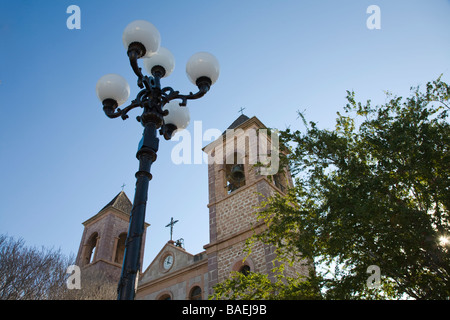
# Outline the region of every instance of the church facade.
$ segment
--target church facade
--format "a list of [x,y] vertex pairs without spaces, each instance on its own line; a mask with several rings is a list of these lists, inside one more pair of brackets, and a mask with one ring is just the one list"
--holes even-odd
[[[265,226],[257,220],[255,212],[265,198],[277,192],[284,193],[288,187],[292,186],[292,180],[289,171],[284,169],[270,176],[264,175],[254,166],[252,150],[260,150],[260,144],[265,143],[270,146],[270,137],[259,139],[252,139],[252,134],[258,134],[258,130],[266,128],[258,118],[241,115],[228,128],[220,138],[202,149],[208,156],[209,228],[209,243],[204,245],[204,251],[192,255],[174,241],[167,242],[148,267],[140,274],[135,299],[148,300],[190,300],[207,299],[213,292],[214,285],[228,278],[233,270],[245,273],[250,271],[268,274],[271,279],[276,255],[272,246],[256,242],[249,256],[244,250],[246,240]],[[121,273],[119,259],[124,256],[121,247],[122,239],[126,234],[126,223],[117,223],[119,214],[126,222],[126,215],[131,209],[131,202],[127,208],[109,204],[95,216],[86,222],[77,260],[85,266],[95,265],[98,259],[103,259],[100,267],[110,266],[112,262]],[[107,241],[91,226],[103,216],[105,210],[113,211],[115,223],[110,234],[114,236]],[[294,276],[296,272],[308,275],[308,266],[304,263],[298,263],[284,270],[287,275]],[[106,256],[101,249],[101,239],[111,248]],[[91,253],[93,237],[97,237],[98,249],[95,253]],[[115,199],[123,197],[120,193]]]

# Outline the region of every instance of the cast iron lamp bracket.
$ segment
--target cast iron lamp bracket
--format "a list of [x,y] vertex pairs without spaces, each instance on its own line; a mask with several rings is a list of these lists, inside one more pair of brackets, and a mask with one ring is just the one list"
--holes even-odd
[[[129,117],[128,112],[133,109],[139,107],[144,109],[142,115],[135,118],[144,125],[146,121],[153,121],[157,124],[157,128],[167,126],[164,122],[164,117],[168,115],[170,111],[162,109],[164,105],[173,100],[180,99],[179,107],[185,107],[187,104],[187,100],[192,100],[201,98],[208,92],[212,84],[211,79],[204,76],[197,79],[196,83],[199,90],[195,93],[190,92],[188,95],[184,95],[170,87],[161,88],[160,79],[164,77],[165,71],[164,67],[160,66],[156,66],[152,68],[152,76],[143,75],[142,70],[138,64],[138,59],[143,56],[145,52],[140,43],[131,43],[127,52],[131,66],[138,79],[137,84],[142,89],[132,101],[130,105],[122,109],[118,107],[117,102],[112,99],[105,99],[103,102],[103,108],[106,115],[110,118],[116,118],[120,116],[124,121]],[[168,128],[162,128],[160,132],[166,140],[170,140],[171,134],[177,129],[173,124]]]

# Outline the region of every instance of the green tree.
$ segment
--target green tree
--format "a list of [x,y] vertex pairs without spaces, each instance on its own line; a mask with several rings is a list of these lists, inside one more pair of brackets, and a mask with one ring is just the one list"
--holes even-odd
[[214,293],[209,299],[246,300],[292,300],[303,299],[312,300],[323,299],[319,290],[318,280],[312,272],[309,277],[300,276],[298,277],[285,277],[283,271],[286,264],[281,262],[279,266],[274,268],[275,280],[270,280],[267,274],[252,272],[246,274],[239,272],[233,272],[230,278],[218,284],[214,288]]
[[[448,120],[450,88],[440,77],[435,81],[428,83],[424,91],[417,87],[412,87],[410,96],[404,99],[388,92],[385,105],[372,106],[370,99],[364,104],[355,101],[355,93],[347,91],[348,104],[344,108],[344,114],[338,113],[334,130],[319,129],[315,122],[307,122],[303,114],[299,113],[306,131],[288,129],[280,132],[280,144],[285,145],[290,151],[283,159],[290,167],[295,177],[295,186],[285,195],[278,194],[266,200],[257,216],[266,223],[266,230],[254,236],[254,240],[275,245],[280,258],[289,263],[304,257],[312,261],[315,272],[305,279],[304,290],[298,290],[300,283],[288,278],[284,280],[285,287],[279,282],[270,284],[264,276],[245,277],[236,275],[218,286],[214,298],[252,298],[252,292],[256,292],[254,298],[283,298],[283,293],[288,298],[365,299],[389,298],[446,299],[450,298],[450,257],[448,240],[450,235],[450,127]],[[369,289],[367,268],[373,265],[380,267],[380,285]],[[264,295],[256,294],[262,286],[272,293]]]

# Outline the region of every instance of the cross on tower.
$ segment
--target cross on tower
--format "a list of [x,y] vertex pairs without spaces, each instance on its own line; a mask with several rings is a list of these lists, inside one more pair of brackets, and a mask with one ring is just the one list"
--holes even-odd
[[175,220],[174,222],[173,217],[171,217],[171,222],[165,226],[168,227],[170,226],[170,239],[172,242],[173,228],[174,224],[178,222],[178,220]]
[[121,187],[123,192],[125,186],[127,185],[124,183],[123,183],[123,184]]
[[246,108],[242,108],[242,106],[238,112],[241,112],[241,115],[243,115],[243,110],[247,109]]

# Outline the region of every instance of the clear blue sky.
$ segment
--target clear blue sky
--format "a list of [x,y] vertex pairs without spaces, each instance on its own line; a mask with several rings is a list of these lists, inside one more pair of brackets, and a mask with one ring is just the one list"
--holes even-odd
[[[450,82],[450,0],[361,0],[331,1],[269,0],[109,1],[40,1],[0,0],[0,233],[23,238],[30,245],[60,248],[65,254],[77,253],[83,229],[81,223],[96,213],[120,191],[123,183],[128,197],[133,200],[137,163],[135,155],[143,128],[134,120],[138,109],[126,120],[106,118],[95,93],[96,81],[106,73],[118,73],[125,77],[131,86],[131,99],[139,92],[122,43],[122,31],[129,22],[138,19],[148,20],[160,30],[163,45],[171,50],[176,60],[175,72],[162,84],[187,93],[196,89],[185,76],[185,64],[192,53],[209,50],[221,63],[221,75],[205,98],[187,103],[192,114],[189,129],[193,135],[194,121],[201,121],[203,132],[210,128],[224,129],[239,116],[238,109],[245,106],[245,115],[255,115],[268,126],[283,129],[287,126],[300,127],[295,110],[305,110],[308,119],[316,121],[323,127],[333,127],[336,114],[345,104],[346,90],[355,90],[358,100],[372,99],[374,104],[384,102],[384,90],[407,96],[410,86],[423,85],[444,73],[444,80]],[[176,165],[171,162],[171,150],[179,142],[167,142],[162,138],[157,162],[152,167],[153,179],[150,184],[146,221],[151,224],[147,234],[144,267],[145,269],[169,238],[169,229],[164,227],[172,216],[181,221],[174,227],[174,239],[184,238],[187,251],[198,254],[209,241],[208,221],[207,166],[203,164]],[[68,30],[66,8],[73,3],[81,8],[81,30]],[[381,30],[368,30],[366,8],[374,4],[381,8]]]

